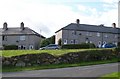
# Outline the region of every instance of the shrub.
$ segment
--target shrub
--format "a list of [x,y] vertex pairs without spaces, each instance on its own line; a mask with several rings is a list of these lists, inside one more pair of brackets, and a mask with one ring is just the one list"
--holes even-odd
[[4,48],[4,50],[17,50],[18,48],[18,46],[16,45],[5,45]]
[[62,49],[84,49],[91,48],[95,48],[95,45],[92,43],[83,43],[81,44],[72,44],[62,45]]

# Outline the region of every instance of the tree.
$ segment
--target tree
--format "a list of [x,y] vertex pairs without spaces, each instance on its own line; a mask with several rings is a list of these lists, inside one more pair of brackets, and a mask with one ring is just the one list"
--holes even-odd
[[54,35],[50,37],[45,39],[46,40],[42,40],[41,44],[40,42],[40,47],[42,47],[46,46],[50,44],[55,44],[55,35]]
[[60,38],[58,41],[58,45],[62,46],[60,45],[62,45],[62,40]]

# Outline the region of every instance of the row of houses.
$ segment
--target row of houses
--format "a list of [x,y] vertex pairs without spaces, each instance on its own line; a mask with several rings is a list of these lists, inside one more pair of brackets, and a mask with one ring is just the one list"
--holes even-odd
[[[95,47],[99,47],[104,44],[108,43],[112,43],[117,45],[120,40],[120,28],[117,28],[115,23],[112,24],[112,27],[110,27],[102,25],[94,25],[84,24],[80,24],[80,20],[78,19],[77,18],[76,23],[71,23],[55,32],[55,43],[58,44],[58,42],[61,38],[62,44],[72,44],[89,43],[93,43],[97,46]],[[24,23],[22,22],[20,25],[20,27],[8,28],[8,24],[6,22],[3,24],[3,28],[0,28],[0,33],[1,31],[0,36],[1,40],[0,42],[0,46],[9,45],[17,45],[18,47],[18,49],[38,49],[40,46],[40,41],[44,39],[45,39],[45,37],[31,29],[27,27],[24,27]]]
[[94,43],[96,47],[99,47],[104,44],[108,43],[112,43],[117,45],[118,43],[119,41],[120,43],[120,28],[117,28],[115,23],[112,24],[112,27],[108,26],[104,26],[103,24],[99,25],[94,25],[84,24],[80,24],[80,20],[78,19],[77,18],[76,23],[73,23],[69,24],[66,26],[55,32],[56,34],[56,44],[58,44],[58,42],[61,38],[62,42],[62,44],[73,44],[88,43]]

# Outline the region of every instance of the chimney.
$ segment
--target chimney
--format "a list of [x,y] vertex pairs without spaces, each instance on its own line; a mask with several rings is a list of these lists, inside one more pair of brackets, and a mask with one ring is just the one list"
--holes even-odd
[[116,28],[116,23],[112,23],[113,28]]
[[76,21],[77,24],[80,24],[80,20],[78,18]]
[[21,22],[20,27],[20,29],[24,30],[25,28],[24,29],[24,24],[25,23]]
[[7,27],[7,23],[6,21],[3,25],[3,29],[5,30],[9,29]]

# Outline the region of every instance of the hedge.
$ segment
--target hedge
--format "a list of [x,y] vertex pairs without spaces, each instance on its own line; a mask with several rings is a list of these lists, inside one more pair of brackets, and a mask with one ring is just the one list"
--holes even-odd
[[95,48],[95,45],[92,43],[83,43],[81,44],[70,44],[62,45],[61,48],[64,49],[82,49]]
[[16,45],[5,45],[4,48],[4,50],[17,50],[18,48],[18,46]]

